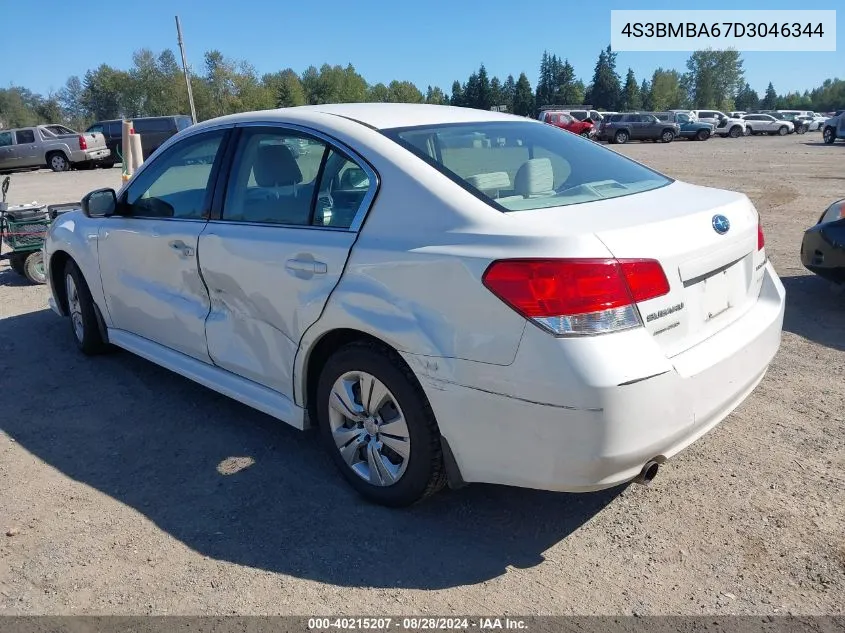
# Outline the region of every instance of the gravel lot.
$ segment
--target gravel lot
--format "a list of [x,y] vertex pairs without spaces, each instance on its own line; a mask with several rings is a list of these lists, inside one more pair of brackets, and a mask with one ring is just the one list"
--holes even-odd
[[[725,422],[664,467],[651,488],[635,486],[586,495],[556,494],[480,485],[448,492],[408,511],[391,511],[362,503],[343,483],[311,434],[303,434],[125,352],[90,360],[75,352],[68,324],[46,309],[47,289],[29,286],[0,262],[0,613],[13,614],[543,614],[843,614],[845,605],[845,300],[801,267],[798,252],[802,233],[831,201],[845,196],[845,146],[823,146],[819,133],[810,135],[628,145],[616,149],[679,179],[746,192],[762,213],[769,254],[789,292],[782,348],[761,387]],[[120,170],[60,173],[41,172],[13,175],[9,203],[74,201],[91,188],[120,185]]]

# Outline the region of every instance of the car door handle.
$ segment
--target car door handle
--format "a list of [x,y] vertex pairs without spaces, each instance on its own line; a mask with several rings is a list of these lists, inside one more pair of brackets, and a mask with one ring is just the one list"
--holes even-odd
[[184,256],[189,257],[194,255],[194,249],[186,244],[180,240],[175,240],[170,242],[169,241],[169,246],[173,249],[180,252]]
[[327,265],[323,262],[313,260],[299,259],[290,259],[286,261],[285,269],[295,272],[305,272],[315,274],[327,274]]

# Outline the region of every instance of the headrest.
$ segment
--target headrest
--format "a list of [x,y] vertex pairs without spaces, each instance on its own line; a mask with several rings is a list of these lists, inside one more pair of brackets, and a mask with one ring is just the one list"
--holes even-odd
[[550,159],[546,158],[537,158],[526,161],[519,169],[515,177],[514,188],[517,194],[527,197],[551,193],[554,188],[554,175],[552,165]]
[[253,173],[257,184],[262,187],[272,187],[299,184],[303,179],[301,171],[290,149],[283,144],[259,145],[253,169]]
[[477,174],[466,178],[467,183],[481,191],[489,191],[494,190],[509,189],[511,185],[507,172],[502,171],[500,172],[494,172]]

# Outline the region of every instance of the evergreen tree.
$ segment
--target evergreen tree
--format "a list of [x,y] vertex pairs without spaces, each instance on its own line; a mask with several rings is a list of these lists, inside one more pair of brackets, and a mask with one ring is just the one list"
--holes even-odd
[[493,106],[497,106],[505,105],[502,85],[498,77],[493,77],[490,81],[491,103]]
[[476,103],[474,107],[484,110],[489,110],[493,104],[491,87],[489,78],[484,64],[482,63],[478,72],[478,86]]
[[453,106],[464,106],[465,102],[463,89],[460,82],[457,80],[453,82],[451,91],[450,104]]
[[623,101],[622,99],[623,108],[627,110],[639,110],[643,107],[640,89],[635,77],[633,70],[629,68],[626,76],[626,80],[622,91]]
[[515,86],[514,99],[514,106],[513,113],[524,116],[533,116],[535,111],[535,106],[531,86],[524,72],[520,74]]
[[772,83],[770,82],[766,90],[765,95],[761,103],[761,109],[771,110],[776,108],[777,104],[778,96],[774,88]]
[[513,75],[508,75],[502,89],[503,95],[503,104],[507,106],[509,112],[514,112],[514,100],[516,85]]
[[758,95],[747,82],[737,95],[735,102],[736,108],[743,111],[749,111],[757,109],[760,107],[760,99]]
[[611,110],[618,108],[621,100],[621,84],[620,79],[616,72],[616,53],[612,52],[611,47],[601,50],[595,69],[592,85],[588,99],[594,107],[601,107]]
[[479,100],[479,77],[477,72],[473,72],[469,77],[467,82],[464,87],[464,107],[474,108],[478,108]]
[[653,106],[651,92],[651,85],[649,81],[644,78],[640,86],[640,96],[642,104],[642,108],[647,111],[653,110]]

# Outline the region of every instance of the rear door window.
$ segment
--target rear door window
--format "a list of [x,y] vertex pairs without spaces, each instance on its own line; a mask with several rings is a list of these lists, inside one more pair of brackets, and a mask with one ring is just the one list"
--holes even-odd
[[236,152],[226,191],[221,220],[283,226],[313,226],[346,229],[350,228],[365,201],[374,194],[375,182],[364,167],[336,147],[300,132],[283,128],[256,127],[243,130]]

